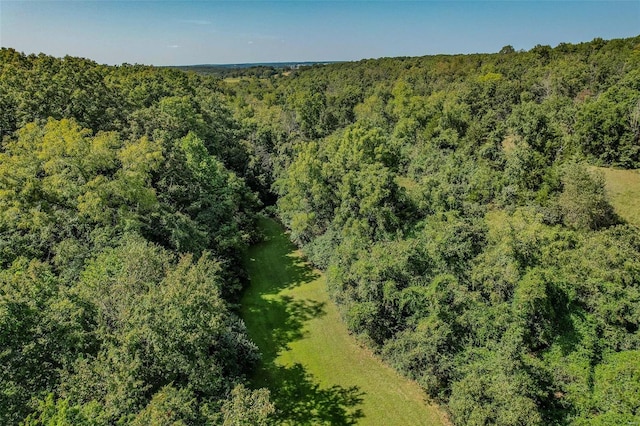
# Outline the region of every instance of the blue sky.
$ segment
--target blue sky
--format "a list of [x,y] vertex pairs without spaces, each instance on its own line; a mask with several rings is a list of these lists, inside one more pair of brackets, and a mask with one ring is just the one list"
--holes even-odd
[[100,63],[119,64],[124,62],[160,65],[296,61],[353,60],[391,56],[416,56],[443,53],[497,52],[504,44],[527,50],[538,44],[556,45],[561,42],[589,41],[596,37],[608,39],[640,35],[640,1],[428,1],[348,1],[316,1],[308,0],[286,1],[114,1],[110,0],[40,1],[0,0],[0,45],[28,53],[42,52],[56,56],[72,55],[90,58]]

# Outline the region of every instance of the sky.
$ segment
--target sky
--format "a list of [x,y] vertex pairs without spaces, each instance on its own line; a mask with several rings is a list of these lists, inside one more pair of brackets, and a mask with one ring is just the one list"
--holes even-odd
[[311,0],[276,1],[213,0],[207,1],[98,0],[45,1],[0,0],[0,46],[13,48],[24,53],[44,53],[58,57],[68,55],[84,57],[106,64],[137,63],[159,65],[173,65],[316,61],[347,61],[368,58],[444,54],[497,52],[506,44],[526,51],[538,44],[555,46],[562,42],[574,43],[588,41],[597,37],[608,39],[640,35],[640,0],[578,1],[455,1],[423,1]]

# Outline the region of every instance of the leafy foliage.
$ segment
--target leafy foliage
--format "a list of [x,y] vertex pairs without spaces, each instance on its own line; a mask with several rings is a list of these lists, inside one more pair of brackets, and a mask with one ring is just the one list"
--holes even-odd
[[[516,52],[507,46],[497,55],[443,56],[370,60],[297,71],[287,78],[263,80],[263,86],[236,85],[228,90],[251,107],[236,114],[259,128],[267,125],[274,138],[263,154],[274,165],[274,189],[279,197],[276,210],[294,239],[317,265],[327,269],[328,285],[350,329],[395,367],[418,382],[432,396],[447,404],[454,424],[614,424],[634,419],[636,409],[624,402],[604,402],[602,374],[619,374],[621,379],[608,381],[610,399],[623,398],[632,369],[624,368],[623,355],[638,350],[637,294],[639,290],[637,228],[622,224],[609,203],[602,178],[591,172],[584,162],[638,168],[637,154],[638,42],[637,38],[605,42],[599,39],[577,45],[537,46],[528,52]],[[279,127],[263,119],[263,111],[289,118]],[[341,103],[337,100],[353,95],[354,103]]]
[[26,55],[4,48],[0,50],[0,321],[0,422],[11,424],[178,423],[263,424],[278,416],[264,391],[243,388],[243,377],[258,358],[231,306],[241,288],[240,251],[254,240],[255,213],[261,202],[270,203],[310,259],[327,270],[329,288],[351,330],[365,343],[447,406],[456,424],[615,424],[638,421],[636,357],[640,348],[640,246],[637,229],[614,216],[602,180],[583,163],[630,168],[639,167],[640,38],[629,39],[535,47],[525,53],[506,46],[497,54],[368,60],[295,70],[290,75],[246,77],[232,84],[192,73],[140,66],[106,67],[84,59]]
[[242,383],[259,358],[255,345],[247,339],[244,324],[230,308],[243,282],[238,263],[243,248],[253,240],[255,214],[259,202],[242,177],[227,167],[245,171],[247,148],[239,139],[239,129],[213,83],[180,72],[139,67],[109,68],[81,59],[21,55],[9,49],[1,49],[0,81],[3,91],[2,131],[4,135],[0,154],[0,424],[219,424],[224,415],[266,421],[273,411],[266,392],[244,390]]

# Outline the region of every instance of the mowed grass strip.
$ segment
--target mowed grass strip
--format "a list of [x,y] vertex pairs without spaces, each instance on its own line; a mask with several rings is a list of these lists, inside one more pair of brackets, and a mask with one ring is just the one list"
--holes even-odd
[[610,168],[596,167],[591,168],[603,174],[605,179],[605,185],[608,198],[617,214],[628,223],[638,226],[640,226],[640,170],[622,170]]
[[242,298],[242,313],[250,336],[263,353],[262,366],[253,378],[254,387],[269,387],[280,414],[278,422],[282,424],[302,424],[423,425],[448,425],[445,415],[437,406],[426,401],[424,393],[417,384],[402,377],[366,350],[360,347],[348,333],[333,302],[329,299],[323,274],[309,266],[288,239],[280,225],[273,220],[264,218],[259,222],[267,240],[249,249],[244,262],[252,282]]

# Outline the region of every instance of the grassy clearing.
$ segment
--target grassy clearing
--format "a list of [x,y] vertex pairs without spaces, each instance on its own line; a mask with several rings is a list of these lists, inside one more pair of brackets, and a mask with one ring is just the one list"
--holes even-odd
[[242,298],[242,313],[250,336],[259,346],[263,355],[262,366],[253,378],[253,384],[257,387],[268,386],[280,413],[279,424],[384,425],[447,425],[445,417],[438,407],[426,401],[424,394],[417,384],[402,377],[367,351],[357,345],[340,318],[336,307],[329,299],[323,275],[309,266],[290,242],[278,223],[269,219],[261,219],[260,226],[268,238],[248,251],[244,262],[252,283]]
[[604,175],[608,197],[616,212],[619,216],[629,223],[640,227],[640,170],[621,170],[609,168],[593,167],[593,170],[596,170]]

